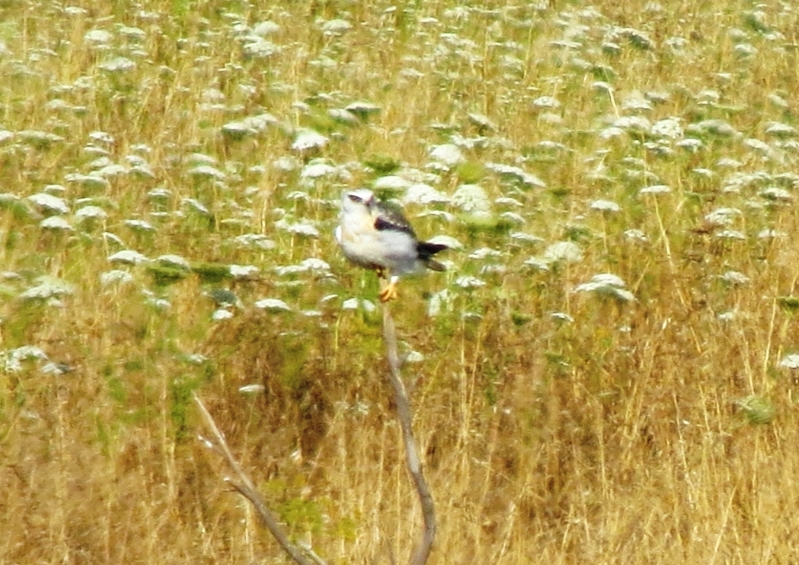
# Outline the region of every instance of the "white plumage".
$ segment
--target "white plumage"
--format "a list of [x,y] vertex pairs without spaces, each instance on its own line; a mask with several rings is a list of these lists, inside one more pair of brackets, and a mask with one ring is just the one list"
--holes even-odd
[[336,239],[348,260],[364,268],[376,270],[380,278],[388,278],[389,282],[380,294],[381,301],[385,302],[397,297],[396,286],[400,276],[429,269],[443,271],[445,267],[431,258],[434,254],[447,248],[443,245],[419,241],[409,223],[399,210],[393,209],[377,199],[371,191],[366,189],[345,192],[342,196],[340,223],[335,232]]

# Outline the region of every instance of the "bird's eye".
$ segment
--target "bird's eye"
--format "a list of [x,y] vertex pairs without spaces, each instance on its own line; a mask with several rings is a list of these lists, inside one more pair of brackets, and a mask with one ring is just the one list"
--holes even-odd
[[362,200],[359,196],[352,193],[348,193],[348,198],[354,202],[362,202]]

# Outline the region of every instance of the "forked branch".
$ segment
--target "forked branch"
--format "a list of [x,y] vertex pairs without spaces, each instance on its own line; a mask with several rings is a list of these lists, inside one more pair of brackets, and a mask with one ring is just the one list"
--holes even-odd
[[[412,430],[412,418],[409,399],[400,373],[402,363],[398,355],[396,333],[388,304],[383,306],[383,335],[389,368],[388,377],[393,390],[398,419],[401,427],[406,455],[406,463],[421,505],[424,523],[421,541],[413,552],[410,565],[425,565],[431,551],[436,531],[436,525],[434,503],[422,470],[421,462]],[[267,528],[280,545],[293,560],[300,565],[326,565],[326,563],[309,548],[301,549],[290,541],[284,530],[268,507],[248,476],[233,455],[223,435],[200,398],[195,394],[194,399],[214,439],[213,443],[201,437],[205,444],[222,456],[235,475],[236,480],[225,479],[233,488],[250,501]],[[313,562],[308,559],[305,554],[311,557]]]
[[309,550],[314,562],[307,559],[300,548],[291,542],[276,518],[268,508],[260,494],[231,452],[223,435],[218,428],[214,420],[199,397],[194,393],[194,400],[202,414],[208,428],[214,437],[215,443],[211,443],[205,440],[206,445],[212,448],[224,458],[237,478],[237,482],[228,478],[224,480],[243,496],[249,500],[267,528],[279,544],[294,561],[300,565],[327,565],[324,561]]

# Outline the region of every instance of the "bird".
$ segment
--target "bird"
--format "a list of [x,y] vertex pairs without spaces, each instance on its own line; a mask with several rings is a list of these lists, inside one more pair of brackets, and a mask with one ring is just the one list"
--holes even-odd
[[371,190],[362,188],[343,192],[341,202],[340,222],[335,231],[335,237],[345,256],[350,262],[367,269],[375,270],[379,278],[387,280],[379,295],[380,301],[386,303],[398,297],[397,285],[402,275],[422,272],[426,269],[437,271],[446,271],[445,266],[433,259],[433,255],[448,248],[442,244],[419,241],[412,227],[400,210],[376,198]]

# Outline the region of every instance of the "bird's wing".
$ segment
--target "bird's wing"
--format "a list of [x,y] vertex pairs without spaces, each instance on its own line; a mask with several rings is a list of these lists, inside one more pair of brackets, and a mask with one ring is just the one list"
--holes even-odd
[[383,202],[379,202],[375,207],[375,215],[374,226],[377,231],[397,231],[404,232],[416,238],[415,232],[408,221],[404,216],[400,210]]

